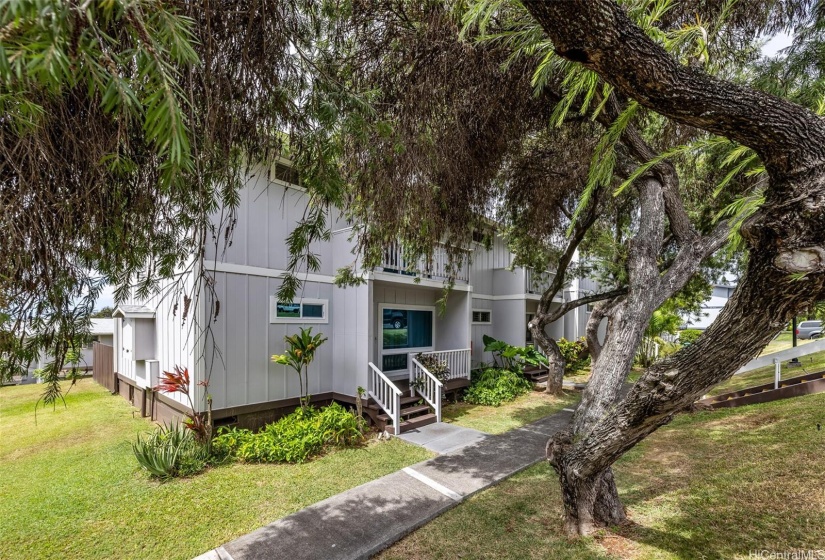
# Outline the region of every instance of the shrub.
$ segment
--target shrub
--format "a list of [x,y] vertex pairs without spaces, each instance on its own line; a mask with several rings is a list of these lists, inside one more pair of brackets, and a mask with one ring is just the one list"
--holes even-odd
[[696,329],[686,329],[679,332],[679,342],[682,344],[693,344],[703,332],[703,331]]
[[133,451],[140,465],[154,477],[164,479],[195,474],[203,470],[208,464],[209,455],[206,446],[199,442],[194,432],[177,424],[160,426],[144,437],[138,436],[137,440],[133,445]]
[[[443,383],[449,379],[450,371],[447,363],[432,355],[427,355],[420,353],[415,356],[416,360],[425,368],[438,380]],[[420,391],[424,388],[426,382],[423,376],[414,380],[410,386]]]
[[529,392],[532,388],[532,384],[516,371],[496,368],[488,368],[476,373],[472,383],[465,396],[465,400],[469,403],[490,406],[498,406],[503,402],[511,401],[520,395]]
[[584,336],[576,340],[569,341],[564,338],[560,338],[557,342],[560,351],[565,360],[565,373],[574,373],[588,366],[590,362],[590,357],[588,348]]
[[301,463],[320,453],[328,446],[342,446],[351,445],[361,439],[361,421],[353,414],[336,403],[318,410],[314,407],[299,408],[291,414],[264,427],[260,432],[254,433],[249,430],[234,428],[222,428],[212,443],[215,454],[231,457],[248,462],[278,462]]

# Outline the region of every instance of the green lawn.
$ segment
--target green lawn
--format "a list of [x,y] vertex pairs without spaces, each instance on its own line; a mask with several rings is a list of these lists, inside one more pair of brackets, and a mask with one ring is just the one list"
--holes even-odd
[[442,416],[444,421],[475,429],[492,434],[499,434],[525,425],[575,404],[580,399],[580,393],[575,391],[566,391],[561,398],[546,394],[542,391],[532,391],[498,407],[475,405],[462,402],[445,406],[442,411]]
[[396,439],[332,453],[304,465],[229,465],[211,469],[196,477],[158,484],[138,469],[130,445],[137,433],[148,431],[152,425],[125,402],[89,380],[82,380],[68,394],[66,407],[38,411],[36,425],[33,406],[43,386],[32,385],[0,388],[0,556],[4,559],[63,558],[190,558],[322,499],[432,456],[428,451]]
[[546,558],[663,560],[668,559],[747,559],[750,551],[763,550],[784,552],[825,548],[825,472],[821,467],[825,449],[825,431],[816,430],[816,423],[825,419],[825,393],[754,406],[681,416],[630,451],[615,467],[620,491],[632,522],[622,529],[606,531],[596,537],[571,541],[562,535],[562,514],[556,477],[543,462],[476,496],[412,534],[381,555],[381,559],[542,559]]

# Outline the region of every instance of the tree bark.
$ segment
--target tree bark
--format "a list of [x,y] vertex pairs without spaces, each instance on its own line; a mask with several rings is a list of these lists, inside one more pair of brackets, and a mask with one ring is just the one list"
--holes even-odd
[[[599,502],[604,486],[611,486],[610,467],[621,455],[694,402],[712,386],[730,377],[737,369],[756,355],[788,319],[825,295],[825,125],[816,115],[794,104],[745,87],[718,80],[695,69],[680,65],[631,22],[620,6],[608,0],[554,2],[523,0],[524,5],[547,32],[560,55],[594,70],[625,95],[678,122],[725,136],[753,148],[764,161],[770,179],[764,206],[740,228],[751,250],[747,270],[734,296],[705,334],[694,344],[650,367],[621,403],[615,404],[613,383],[621,376],[609,367],[608,347],[618,340],[610,336],[593,375],[608,388],[606,396],[589,395],[596,408],[576,414],[576,435],[558,436],[548,445],[548,458],[560,476],[569,534],[587,534],[599,525],[611,523]],[[708,247],[682,230],[683,223],[677,218],[674,232],[684,245],[670,269],[653,286],[657,297],[681,280],[694,257]],[[633,284],[622,312],[626,318],[638,314],[641,307]],[[665,184],[669,218],[673,221],[670,206],[679,200]],[[631,342],[634,335],[624,335],[625,342]]]
[[591,364],[595,365],[601,353],[604,342],[599,340],[598,334],[602,321],[610,316],[612,312],[618,303],[618,298],[611,300],[604,300],[595,304],[588,319],[585,330],[585,338],[591,358]]

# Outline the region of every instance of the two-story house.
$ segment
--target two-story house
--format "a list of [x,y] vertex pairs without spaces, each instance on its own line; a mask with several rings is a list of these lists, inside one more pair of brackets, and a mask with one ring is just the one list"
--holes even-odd
[[[447,275],[445,250],[438,250],[428,266],[405,262],[400,245],[386,246],[382,265],[365,274],[365,284],[341,289],[333,284],[335,270],[354,262],[351,228],[340,215],[331,217],[331,239],[312,248],[320,258],[321,270],[303,276],[303,289],[296,301],[280,302],[276,296],[288,258],[285,239],[303,213],[308,198],[303,189],[282,179],[290,175],[274,168],[254,174],[242,190],[231,246],[219,250],[207,246],[205,263],[221,308],[212,318],[213,302],[204,296],[195,300],[185,319],[175,301],[159,296],[147,301],[133,300],[115,310],[115,366],[122,394],[153,418],[166,418],[184,410],[185,397],[156,394],[151,391],[159,373],[177,366],[189,368],[195,408],[203,408],[204,381],[208,381],[216,423],[258,426],[295,407],[300,387],[295,372],[271,361],[271,356],[285,351],[284,336],[309,326],[328,337],[309,369],[309,391],[315,402],[335,400],[353,403],[360,387],[368,391],[370,402],[390,429],[402,423],[403,408],[422,399],[431,406],[420,422],[440,420],[441,390],[415,358],[418,353],[435,354],[450,366],[450,389],[468,385],[471,369],[490,359],[481,338],[486,334],[519,346],[532,343],[526,326],[551,275],[512,266],[513,258],[502,239],[495,234],[491,249],[473,242],[443,309],[436,305],[444,293]],[[573,338],[583,333],[583,310],[572,312],[547,328],[551,336]],[[415,396],[410,396],[409,382],[418,376],[428,380]],[[576,291],[576,282],[567,291]]]

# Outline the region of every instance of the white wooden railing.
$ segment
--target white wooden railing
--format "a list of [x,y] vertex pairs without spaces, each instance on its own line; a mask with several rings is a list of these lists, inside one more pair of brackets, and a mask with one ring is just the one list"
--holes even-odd
[[411,372],[411,391],[417,392],[435,411],[437,422],[441,422],[442,417],[441,412],[443,383],[436,378],[429,370],[414,358],[411,358],[410,366]]
[[401,407],[400,398],[402,393],[392,381],[388,378],[371,362],[368,363],[368,393],[392,420],[394,428],[396,434],[400,433],[400,411]]
[[538,272],[531,268],[527,267],[523,270],[525,271],[525,293],[532,294],[542,294],[554,279],[555,273],[547,271],[543,272]]
[[425,257],[413,262],[405,258],[403,247],[400,242],[395,241],[384,247],[381,268],[387,272],[405,273],[411,275],[419,275],[423,277],[439,280],[445,280],[449,278],[452,271],[456,281],[469,282],[469,273],[466,258],[459,263],[455,263],[451,271],[449,264],[449,259],[446,247],[440,243],[435,249],[430,262]]
[[797,358],[825,350],[825,340],[817,340],[803,345],[772,353],[764,354],[752,360],[740,368],[734,375],[738,375],[764,367],[772,365],[775,367],[775,374],[774,387],[778,390],[781,379],[781,363]]
[[[455,379],[465,378],[469,380],[471,375],[471,348],[453,350],[421,352],[421,354],[427,356],[433,356],[446,364],[449,370],[448,380]],[[411,360],[418,354],[411,353],[408,358]]]

